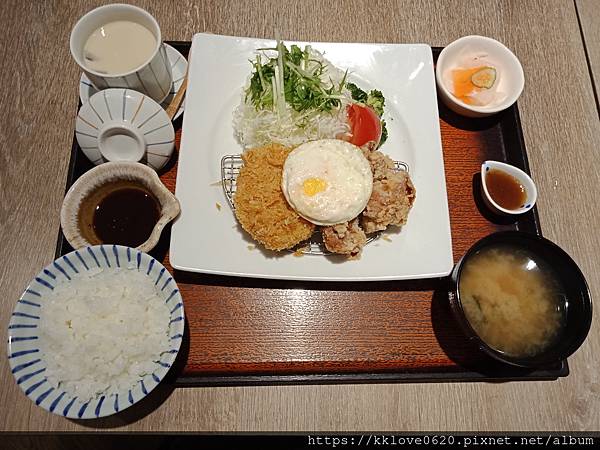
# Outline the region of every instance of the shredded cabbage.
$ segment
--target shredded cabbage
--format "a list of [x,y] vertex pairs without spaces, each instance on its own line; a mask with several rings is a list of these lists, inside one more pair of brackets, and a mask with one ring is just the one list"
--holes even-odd
[[[316,108],[297,110],[285,100],[283,75],[284,65],[282,51],[277,51],[277,64],[271,79],[272,107],[262,108],[255,106],[247,93],[250,87],[252,73],[248,78],[239,106],[235,109],[233,117],[233,124],[237,140],[246,149],[262,146],[272,143],[277,143],[290,147],[297,146],[305,142],[318,139],[335,138],[350,132],[350,128],[346,119],[346,106],[353,101],[351,95],[344,82],[347,75],[326,60],[321,53],[308,46],[303,50],[308,57],[294,70],[305,71],[309,70],[308,64],[319,65],[323,67],[320,77],[323,84],[341,86],[339,95],[335,95],[337,105],[328,110]],[[260,53],[257,60],[260,65]]]

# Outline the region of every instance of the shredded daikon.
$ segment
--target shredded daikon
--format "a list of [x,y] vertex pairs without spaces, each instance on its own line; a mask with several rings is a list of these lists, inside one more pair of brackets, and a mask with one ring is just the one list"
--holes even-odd
[[[307,46],[304,51],[307,56],[297,65],[284,60],[282,51],[277,52],[277,63],[274,68],[268,93],[273,96],[272,107],[261,108],[254,105],[247,93],[250,86],[252,75],[248,78],[240,104],[233,113],[233,124],[237,139],[245,149],[258,147],[277,142],[287,147],[293,147],[310,140],[333,138],[349,133],[350,128],[347,122],[346,111],[347,104],[352,103],[352,97],[345,84],[346,74],[326,60],[321,53]],[[323,84],[329,86],[340,86],[339,94],[327,94],[328,98],[339,100],[337,105],[328,110],[311,108],[298,111],[286,101],[284,81],[284,70],[290,70],[302,75],[311,74],[317,65],[324,67],[320,77]],[[262,73],[259,69],[260,82],[264,81]],[[256,59],[260,65],[260,53]]]

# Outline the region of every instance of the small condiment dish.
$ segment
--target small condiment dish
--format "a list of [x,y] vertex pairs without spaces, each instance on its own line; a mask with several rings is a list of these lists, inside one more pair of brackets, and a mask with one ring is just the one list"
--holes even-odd
[[[486,205],[489,209],[496,213],[504,215],[517,215],[522,214],[532,209],[536,202],[537,198],[537,187],[529,175],[522,170],[512,165],[497,161],[488,160],[483,163],[481,167],[481,183],[482,195]],[[488,175],[491,170],[497,170],[509,175],[518,181],[523,188],[525,196],[525,200],[515,209],[508,209],[500,205],[493,197],[490,192],[488,180]]]
[[[583,274],[573,259],[561,248],[549,240],[537,235],[519,231],[506,231],[488,235],[473,245],[455,266],[450,278],[449,299],[451,309],[454,316],[466,337],[488,355],[509,365],[533,368],[556,364],[570,356],[583,344],[591,327],[592,313],[592,302],[588,285]],[[467,262],[473,257],[485,249],[506,247],[507,246],[526,252],[551,265],[554,281],[562,287],[559,294],[565,309],[565,320],[561,328],[560,335],[547,347],[534,355],[517,357],[506,353],[487,344],[477,333],[467,317],[461,297],[461,277]]]
[[168,162],[173,152],[175,140],[175,132],[170,119],[164,109],[148,96],[130,89],[106,89],[91,96],[87,102],[80,109],[77,117],[75,130],[77,140],[83,152],[90,161],[97,165],[110,161],[126,161],[141,162],[158,171]]
[[179,215],[180,209],[179,203],[175,196],[163,185],[155,171],[145,165],[133,162],[108,162],[90,170],[81,176],[68,191],[63,201],[61,212],[61,225],[64,236],[73,248],[76,249],[91,245],[104,244],[113,244],[117,242],[102,242],[95,234],[93,228],[93,217],[98,201],[115,191],[124,187],[136,186],[150,193],[156,200],[158,204],[158,219],[146,241],[137,247],[141,251],[147,252],[155,247],[165,226]]
[[[453,111],[464,116],[476,118],[489,116],[504,110],[514,104],[521,94],[524,87],[524,75],[522,66],[518,59],[511,50],[501,43],[491,38],[477,35],[461,37],[447,46],[441,51],[436,64],[436,80],[439,94],[443,102]],[[446,72],[455,66],[459,66],[462,58],[466,55],[470,54],[485,55],[486,59],[495,63],[499,70],[500,75],[498,79],[497,91],[501,95],[497,101],[485,106],[469,105],[453,95],[445,77]]]

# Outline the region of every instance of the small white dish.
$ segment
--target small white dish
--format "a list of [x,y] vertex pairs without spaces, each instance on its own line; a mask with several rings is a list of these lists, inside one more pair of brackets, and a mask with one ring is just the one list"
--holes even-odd
[[[22,294],[15,307],[9,322],[7,354],[11,371],[19,387],[36,405],[52,413],[73,419],[95,419],[115,414],[138,402],[149,394],[164,378],[174,363],[181,345],[185,326],[184,304],[176,283],[173,278],[160,262],[147,254],[133,248],[116,245],[100,245],[73,251],[59,258],[39,272]],[[75,290],[100,270],[116,272],[138,272],[145,275],[144,282],[157,292],[153,300],[167,303],[170,310],[169,322],[163,324],[170,337],[170,348],[156,360],[151,373],[141,374],[136,383],[128,389],[120,389],[115,386],[108,387],[105,392],[90,400],[79,399],[76,393],[65,391],[61,385],[52,386],[46,372],[47,361],[58,355],[41,353],[40,342],[45,337],[40,331],[47,316],[45,312],[54,307],[48,299],[50,293],[60,284],[67,284]],[[138,317],[130,317],[134,322]],[[137,287],[132,283],[132,290]]]
[[[438,58],[436,66],[436,80],[440,97],[447,106],[456,113],[469,117],[485,117],[506,109],[516,102],[524,89],[524,73],[520,62],[513,52],[501,43],[491,38],[477,35],[463,37],[451,43],[443,49]],[[460,61],[464,55],[474,53],[478,55],[486,55],[485,58],[494,62],[499,69],[499,74],[497,91],[504,94],[499,101],[483,106],[470,105],[455,97],[444,79],[445,72]]]
[[159,204],[159,218],[147,240],[138,246],[137,249],[146,252],[152,250],[157,244],[164,227],[180,214],[180,206],[178,200],[162,183],[155,171],[144,165],[132,162],[108,162],[92,169],[82,175],[69,189],[63,201],[60,214],[62,231],[66,239],[73,248],[77,249],[87,246],[101,243],[92,231],[92,213],[95,203],[89,204],[89,200],[98,197],[99,193],[107,194],[124,183],[134,183],[144,188],[152,194]]
[[[483,163],[481,167],[481,182],[484,200],[486,204],[491,210],[501,214],[514,215],[522,214],[532,209],[536,202],[537,198],[537,187],[529,175],[522,170],[512,165],[497,161],[488,160]],[[498,170],[510,175],[518,180],[525,190],[526,195],[526,199],[520,207],[516,209],[507,209],[502,207],[494,201],[488,190],[487,181],[487,173],[493,169]]]
[[141,162],[158,171],[169,161],[174,149],[175,133],[172,123],[163,108],[149,97],[134,90],[120,89],[106,89],[95,94],[80,108],[75,126],[76,138],[83,152],[91,162],[97,165],[109,161],[124,161]]
[[[165,109],[167,108],[182,85],[185,75],[187,71],[188,63],[186,59],[178,50],[167,44],[163,44],[166,50],[168,60],[171,66],[172,78],[172,87],[166,98],[162,101],[161,106]],[[82,104],[85,104],[91,96],[98,92],[85,73],[82,73],[79,86],[79,95]],[[184,111],[185,99],[184,99],[173,120],[177,120]]]

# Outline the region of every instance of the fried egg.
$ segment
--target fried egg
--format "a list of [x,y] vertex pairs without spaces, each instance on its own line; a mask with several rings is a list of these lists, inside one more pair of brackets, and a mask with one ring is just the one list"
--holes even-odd
[[333,139],[327,139],[308,142],[301,145],[292,151],[285,160],[282,176],[282,191],[289,204],[300,216],[317,225],[328,226],[352,220],[364,210],[372,192],[373,180],[370,164],[358,147],[345,141]]

